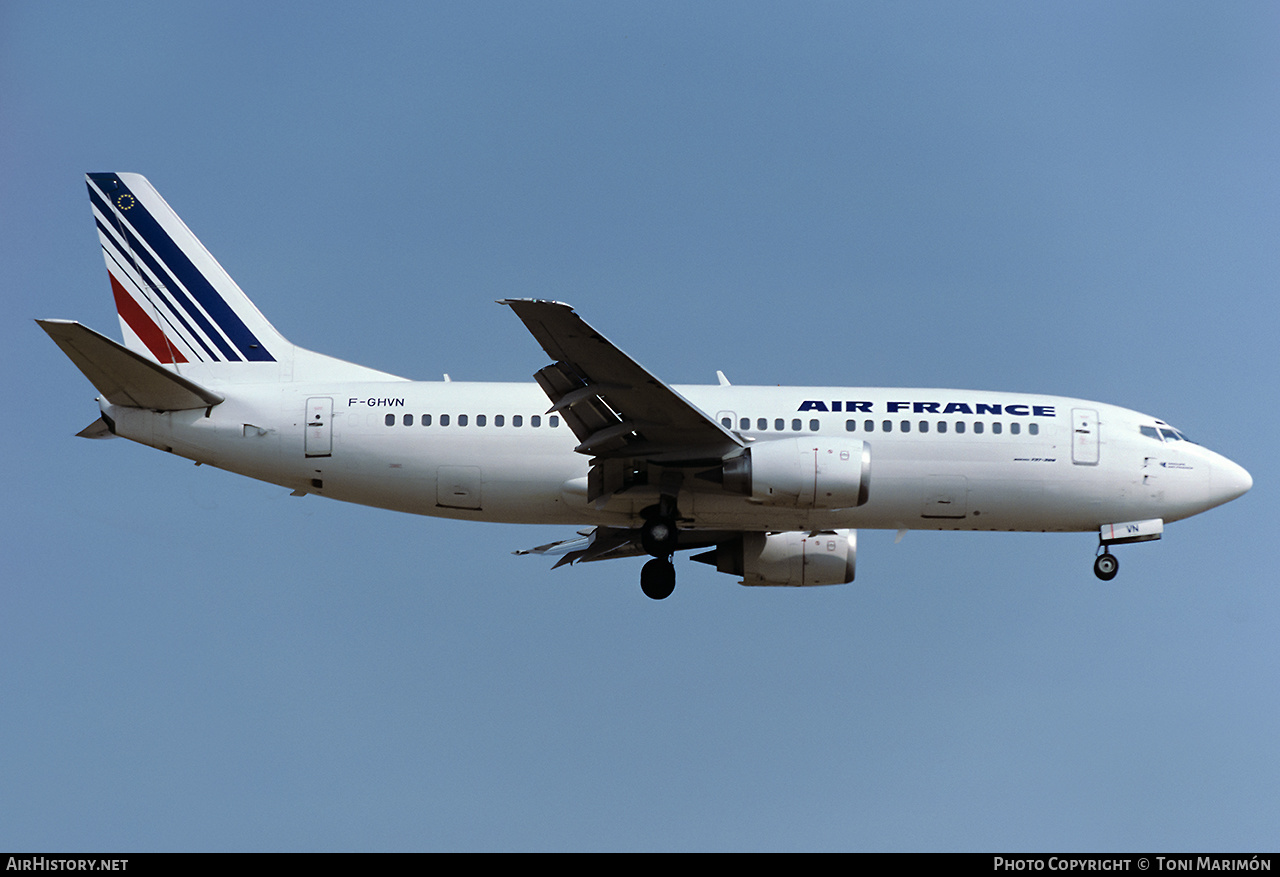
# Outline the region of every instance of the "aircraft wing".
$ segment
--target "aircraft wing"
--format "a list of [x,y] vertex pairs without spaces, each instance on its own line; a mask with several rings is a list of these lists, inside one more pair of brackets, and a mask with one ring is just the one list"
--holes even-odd
[[[579,441],[576,451],[600,460],[640,460],[673,466],[718,463],[724,455],[743,447],[745,443],[635,361],[580,318],[568,304],[544,300],[510,299],[499,302],[512,308],[554,362],[534,375],[553,404],[548,413],[560,413]],[[592,500],[601,494],[593,489]]]

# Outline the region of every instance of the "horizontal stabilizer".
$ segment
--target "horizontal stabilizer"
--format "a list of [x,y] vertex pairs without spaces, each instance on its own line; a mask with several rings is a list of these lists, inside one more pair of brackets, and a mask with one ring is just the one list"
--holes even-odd
[[91,439],[105,439],[115,437],[110,425],[101,417],[75,435],[79,437]]
[[203,408],[219,404],[224,397],[205,388],[77,322],[60,320],[38,320],[36,321],[111,404],[164,411]]

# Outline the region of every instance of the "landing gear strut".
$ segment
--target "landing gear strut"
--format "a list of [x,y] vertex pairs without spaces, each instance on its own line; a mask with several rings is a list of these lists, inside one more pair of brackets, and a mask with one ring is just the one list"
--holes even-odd
[[642,549],[654,558],[644,565],[641,574],[641,587],[644,594],[654,600],[660,600],[670,596],[674,589],[676,576],[672,559],[679,542],[676,520],[678,516],[676,498],[682,476],[678,471],[665,473],[662,478],[659,503],[642,511],[645,519],[639,531],[639,539]]
[[1109,581],[1115,578],[1118,572],[1118,561],[1115,556],[1104,550],[1104,552],[1096,557],[1094,564],[1094,573],[1100,580]]

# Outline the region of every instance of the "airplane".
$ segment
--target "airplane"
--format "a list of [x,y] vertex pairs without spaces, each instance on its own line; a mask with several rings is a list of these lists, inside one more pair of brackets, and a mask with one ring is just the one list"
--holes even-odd
[[946,389],[735,386],[719,371],[717,384],[671,387],[596,331],[567,304],[543,300],[503,299],[552,361],[523,383],[419,382],[296,347],[276,330],[141,174],[91,172],[85,177],[124,341],[123,345],[72,320],[36,320],[97,389],[100,418],[77,435],[92,438],[121,437],[293,491],[416,514],[477,521],[563,525],[579,528],[574,537],[514,553],[558,557],[557,564],[648,556],[639,574],[644,595],[663,600],[675,589],[674,555],[681,550],[750,586],[818,586],[850,583],[854,576],[859,529],[996,531],[1097,532],[1094,574],[1107,582],[1119,571],[1112,546],[1161,539],[1165,525],[1238,498],[1253,486],[1248,471],[1155,417],[1105,403],[1050,395]]

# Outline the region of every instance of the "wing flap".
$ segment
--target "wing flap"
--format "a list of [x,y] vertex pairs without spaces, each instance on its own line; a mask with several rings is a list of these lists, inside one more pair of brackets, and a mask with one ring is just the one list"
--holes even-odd
[[[559,560],[553,565],[553,569],[569,564],[632,557],[646,556],[637,530],[606,526],[600,526],[587,530],[579,531],[578,537],[511,552],[516,555],[559,556]],[[678,550],[712,547],[718,543],[742,534],[737,531],[695,531],[683,530],[678,533]]]
[[643,555],[644,551],[636,543],[636,530],[601,526],[580,532],[577,538],[560,541],[513,552],[517,555],[535,554],[545,556],[561,556],[553,568],[582,561],[591,561]]
[[77,322],[61,320],[36,320],[41,327],[109,402],[116,405],[165,411],[204,408],[221,403],[225,397],[213,392]]

